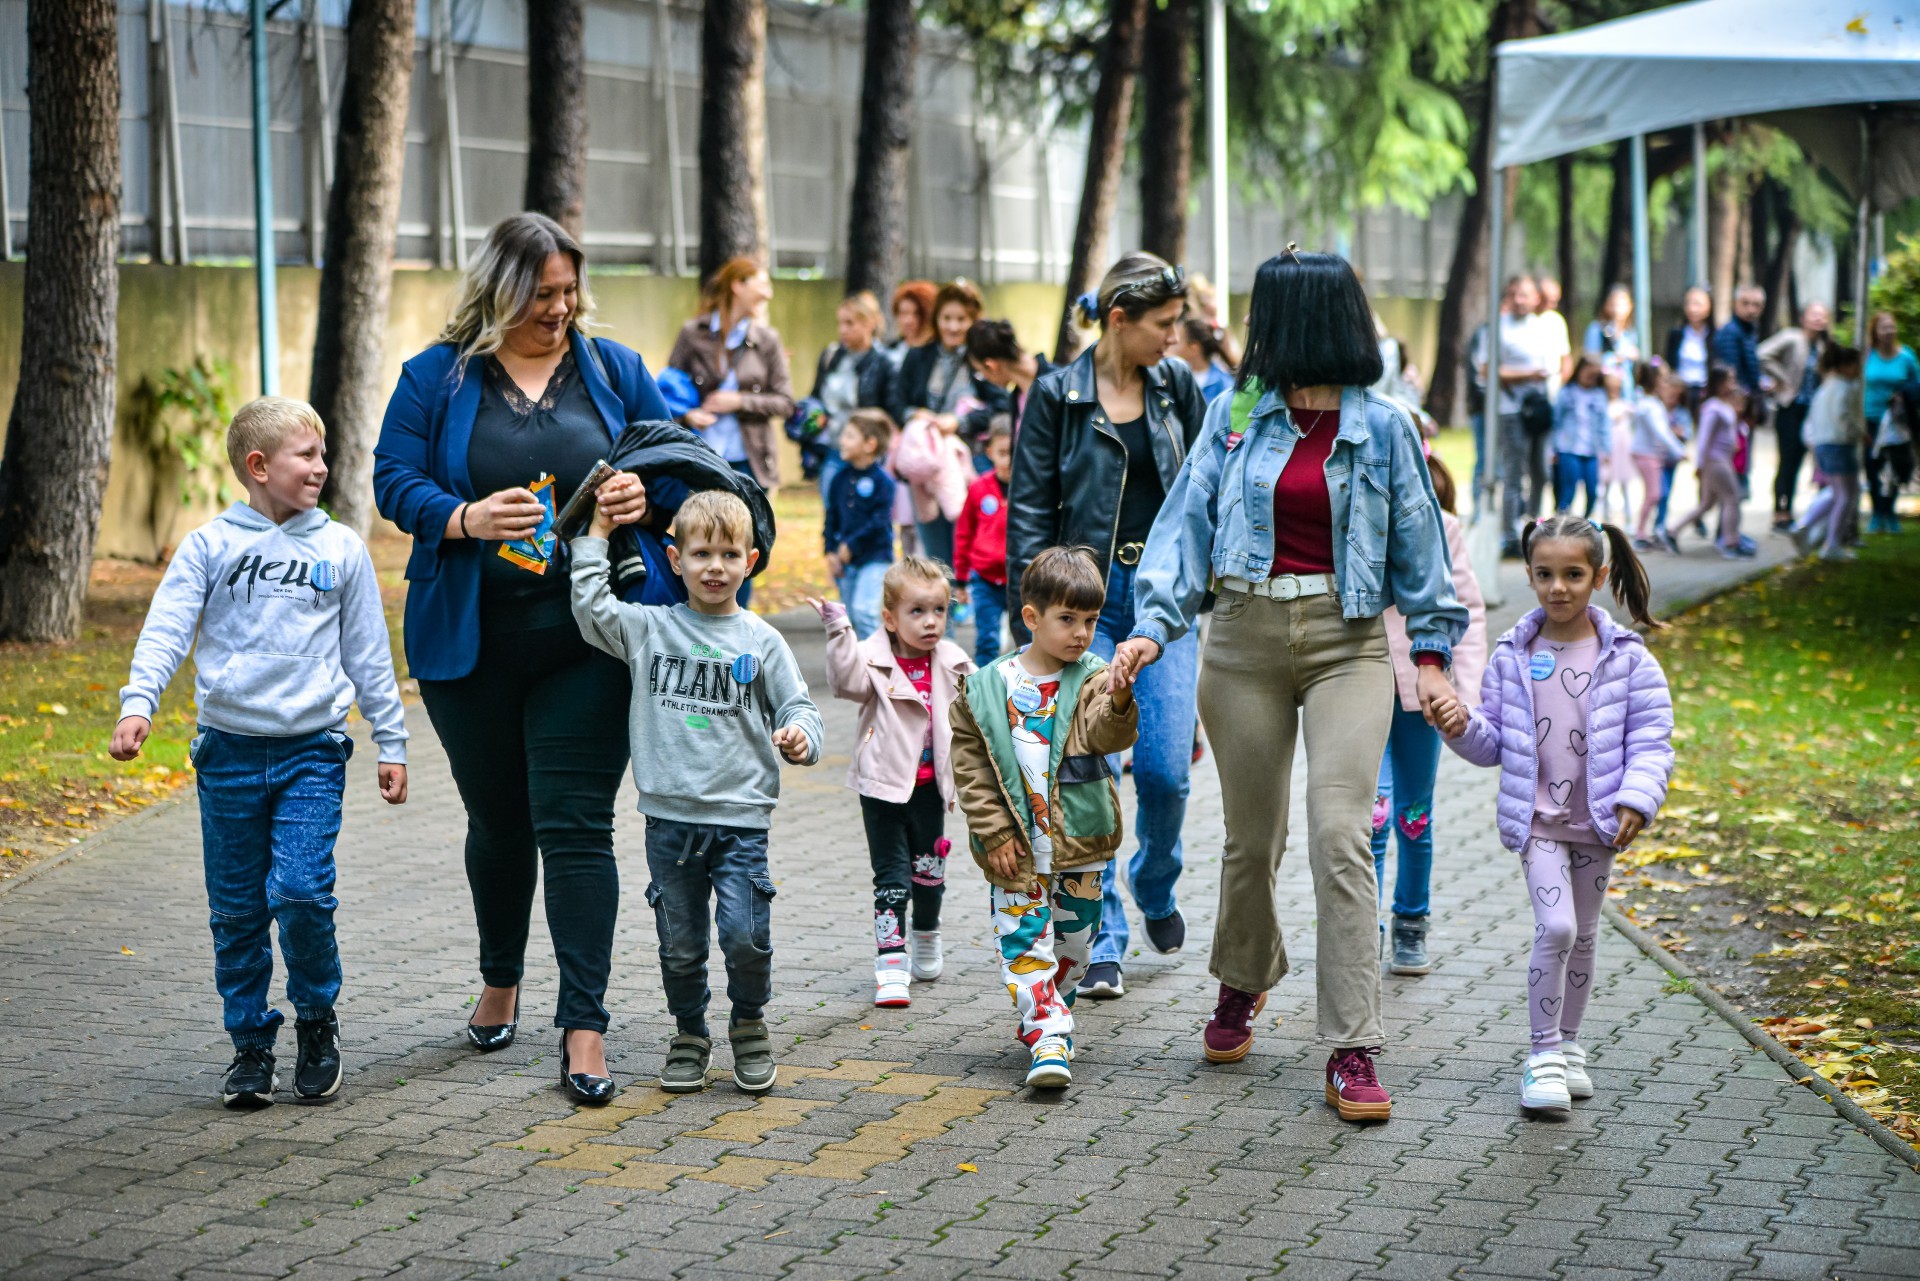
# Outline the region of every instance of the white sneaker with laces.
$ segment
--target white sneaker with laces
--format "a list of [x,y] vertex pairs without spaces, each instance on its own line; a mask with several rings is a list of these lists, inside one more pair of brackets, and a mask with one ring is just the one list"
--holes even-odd
[[1521,1103],[1526,1109],[1564,1117],[1571,1112],[1571,1100],[1567,1080],[1567,1060],[1563,1053],[1556,1050],[1529,1055],[1521,1082]]
[[1032,1064],[1024,1082],[1028,1087],[1050,1089],[1061,1088],[1071,1084],[1072,1079],[1069,1064],[1071,1053],[1066,1043],[1059,1037],[1044,1037],[1032,1047]]
[[878,1007],[897,1008],[911,1006],[910,988],[911,974],[906,953],[888,953],[876,961],[874,1006]]
[[911,931],[910,953],[912,958],[910,966],[912,978],[919,981],[931,981],[939,978],[943,970],[943,953],[940,930]]
[[1586,1051],[1575,1043],[1565,1042],[1562,1046],[1562,1053],[1565,1059],[1565,1076],[1568,1093],[1575,1100],[1592,1098],[1594,1091],[1592,1081],[1586,1070]]

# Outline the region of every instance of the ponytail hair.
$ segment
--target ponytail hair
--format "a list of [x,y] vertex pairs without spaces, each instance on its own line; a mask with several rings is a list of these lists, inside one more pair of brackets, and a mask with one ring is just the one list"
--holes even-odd
[[1530,567],[1532,549],[1542,542],[1564,540],[1579,542],[1585,550],[1589,564],[1596,572],[1610,563],[1613,594],[1637,624],[1650,628],[1661,628],[1667,625],[1652,616],[1650,609],[1650,579],[1643,563],[1635,553],[1630,539],[1619,526],[1598,523],[1581,516],[1558,514],[1541,520],[1527,522],[1521,540],[1523,559]]

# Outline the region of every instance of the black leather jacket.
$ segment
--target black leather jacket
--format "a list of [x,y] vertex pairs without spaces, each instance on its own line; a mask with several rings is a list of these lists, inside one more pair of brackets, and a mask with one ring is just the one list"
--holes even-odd
[[[1091,545],[1104,566],[1112,560],[1121,497],[1128,461],[1125,449],[1099,404],[1092,347],[1071,364],[1051,371],[1033,383],[1016,436],[1008,501],[1007,536],[1008,601],[1013,619],[1018,620],[1019,581],[1026,564],[1047,547],[1063,544]],[[1154,456],[1164,488],[1170,489],[1188,451],[1201,433],[1207,405],[1186,362],[1171,357],[1143,370],[1143,396]],[[1016,621],[1016,637],[1025,633]]]

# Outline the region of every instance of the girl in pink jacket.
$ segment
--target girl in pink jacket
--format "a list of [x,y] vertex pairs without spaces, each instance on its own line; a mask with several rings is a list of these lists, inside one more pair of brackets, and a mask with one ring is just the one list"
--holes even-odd
[[1452,750],[1474,764],[1501,767],[1497,822],[1504,845],[1519,855],[1536,924],[1527,977],[1531,1051],[1521,1082],[1522,1106],[1560,1116],[1593,1091],[1577,1031],[1595,980],[1596,931],[1616,852],[1628,846],[1663,804],[1673,765],[1671,695],[1662,668],[1638,635],[1589,603],[1595,590],[1611,578],[1615,596],[1642,626],[1659,627],[1648,611],[1649,579],[1622,529],[1563,514],[1526,527],[1522,549],[1539,605],[1496,643],[1476,711],[1453,699],[1433,710]]
[[909,1006],[911,980],[932,981],[942,973],[943,961],[939,922],[950,843],[944,835],[945,817],[954,806],[949,713],[961,676],[975,669],[963,650],[945,637],[950,596],[948,567],[925,557],[907,556],[887,569],[882,588],[881,628],[861,641],[840,604],[810,598],[826,626],[828,678],[836,696],[859,704],[859,726],[846,785],[859,793],[874,879],[875,1006]]

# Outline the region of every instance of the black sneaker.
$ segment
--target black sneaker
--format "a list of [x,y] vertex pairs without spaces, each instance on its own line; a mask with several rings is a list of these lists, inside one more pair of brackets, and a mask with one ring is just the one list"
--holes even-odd
[[1150,947],[1159,954],[1167,955],[1178,953],[1184,945],[1186,930],[1184,918],[1177,909],[1168,916],[1157,920],[1148,918],[1145,922],[1145,932]]
[[265,1047],[237,1049],[224,1078],[221,1090],[222,1104],[231,1109],[256,1109],[272,1105],[278,1084],[274,1054]]
[[1115,999],[1123,996],[1125,991],[1121,967],[1118,962],[1098,962],[1090,965],[1076,987],[1076,991],[1079,996],[1102,1000]]
[[344,1073],[339,1047],[339,1030],[337,1018],[330,1016],[321,1020],[297,1020],[296,1025],[298,1048],[294,1083],[296,1098],[305,1101],[324,1100],[334,1095],[340,1088]]

